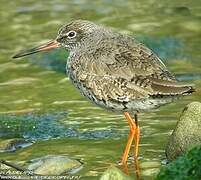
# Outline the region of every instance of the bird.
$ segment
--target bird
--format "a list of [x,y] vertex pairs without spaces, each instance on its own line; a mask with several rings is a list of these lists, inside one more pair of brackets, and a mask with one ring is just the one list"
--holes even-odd
[[70,52],[66,64],[66,71],[72,83],[80,92],[84,96],[95,104],[112,112],[122,113],[128,122],[130,129],[126,146],[121,159],[121,164],[125,164],[127,163],[132,144],[134,144],[134,149],[133,153],[134,159],[138,158],[140,131],[138,117],[140,112],[148,112],[161,106],[172,102],[185,95],[189,95],[195,91],[194,85],[184,83],[177,80],[174,75],[170,72],[160,58],[150,49],[133,37],[119,32],[111,28],[103,26],[87,20],[74,20],[60,27],[55,39],[54,39],[36,47],[20,52],[13,56],[13,58],[18,58],[42,51],[45,51],[56,48],[63,48]]

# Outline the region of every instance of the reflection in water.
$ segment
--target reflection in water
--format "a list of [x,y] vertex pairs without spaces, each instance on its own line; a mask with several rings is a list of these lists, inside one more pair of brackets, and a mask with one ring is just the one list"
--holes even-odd
[[[123,172],[127,175],[130,176],[130,173],[134,174],[133,173],[134,171],[135,176],[137,180],[140,180],[140,170],[139,163],[137,159],[135,159],[131,164],[128,165],[130,166],[134,167],[129,170],[129,168],[127,163],[122,164],[120,167],[120,168],[122,171]],[[133,171],[133,172],[129,172],[132,171]]]
[[140,179],[140,169],[138,161],[138,159],[135,159],[133,165],[134,163],[134,166],[136,177],[137,180]]
[[122,165],[122,170],[125,174],[129,176],[129,171],[127,163]]
[[24,138],[30,140],[47,140],[53,138],[72,137],[76,137],[80,139],[102,139],[111,138],[117,136],[117,134],[112,130],[99,129],[87,131],[81,132],[83,131],[76,130],[76,125],[75,127],[72,123],[67,126],[58,121],[61,120],[68,119],[67,112],[56,112],[40,114],[33,113],[29,112],[28,114],[19,115],[20,114],[16,113],[17,115],[9,115],[11,114],[4,115],[0,115],[0,124],[1,122],[0,131],[0,137],[5,137],[16,138],[14,137]]

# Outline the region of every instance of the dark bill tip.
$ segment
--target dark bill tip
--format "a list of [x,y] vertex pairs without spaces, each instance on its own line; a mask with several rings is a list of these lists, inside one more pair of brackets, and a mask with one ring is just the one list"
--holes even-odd
[[17,58],[23,57],[29,55],[39,52],[40,51],[35,50],[35,48],[33,48],[28,50],[22,51],[21,51],[12,57],[12,58],[16,59]]
[[39,52],[48,50],[60,47],[60,43],[59,43],[55,40],[51,40],[53,41],[50,41],[46,43],[30,49],[22,51],[13,56],[12,58],[16,59],[17,58],[23,57],[29,55]]

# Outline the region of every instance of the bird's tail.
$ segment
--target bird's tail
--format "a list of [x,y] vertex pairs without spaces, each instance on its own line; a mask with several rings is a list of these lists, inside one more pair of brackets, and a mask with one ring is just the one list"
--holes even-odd
[[184,92],[183,91],[183,95],[186,95],[191,94],[196,91],[194,87],[192,86],[187,86],[188,88],[189,89]]
[[169,95],[187,95],[192,93],[196,91],[195,90],[194,85],[182,83],[183,82],[173,81],[168,81],[160,80],[160,83],[157,79],[157,81],[152,81],[152,85],[151,86],[154,91],[154,94],[152,95],[166,95],[164,96]]

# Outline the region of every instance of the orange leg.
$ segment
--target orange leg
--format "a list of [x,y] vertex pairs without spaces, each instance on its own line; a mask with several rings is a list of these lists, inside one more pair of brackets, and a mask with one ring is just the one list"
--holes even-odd
[[123,164],[125,164],[128,158],[128,155],[133,141],[135,133],[136,126],[133,120],[128,112],[125,112],[124,114],[129,124],[130,128],[130,132],[128,138],[128,139],[125,150],[124,151],[121,162]]
[[132,142],[133,142],[134,134],[134,130],[130,130],[130,132],[126,146],[126,147],[123,154],[121,162],[121,164],[125,164],[128,158],[128,156]]

